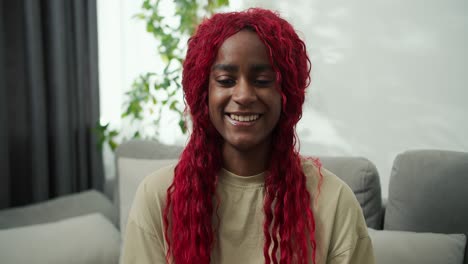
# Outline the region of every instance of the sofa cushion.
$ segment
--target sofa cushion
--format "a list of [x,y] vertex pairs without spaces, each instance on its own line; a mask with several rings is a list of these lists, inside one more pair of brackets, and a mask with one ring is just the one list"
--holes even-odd
[[376,263],[383,264],[391,264],[395,263],[402,264],[438,264],[442,263],[447,264],[462,264],[463,262],[466,243],[466,236],[462,234],[452,234],[420,233],[400,231],[386,231],[369,229],[369,234],[373,244],[374,252],[376,259]]
[[397,156],[394,163],[390,180],[388,202],[386,210],[384,228],[390,230],[445,233],[468,233],[468,153],[448,151],[421,150],[419,151],[408,151]]
[[119,232],[111,222],[100,214],[92,214],[50,223],[0,230],[0,255],[1,263],[27,264],[31,263],[42,264],[61,264],[65,263],[70,264],[113,264],[117,263],[119,258],[120,240]]
[[116,225],[117,219],[116,209],[110,200],[102,194],[93,190],[83,192],[64,196],[47,201],[31,205],[4,210],[0,211],[0,229],[12,228],[17,227],[44,223],[61,220],[82,215],[96,213],[100,213],[107,217],[111,221]]
[[382,203],[380,182],[378,172],[374,164],[365,158],[355,157],[320,157],[321,162],[325,168],[332,172],[350,186],[357,198],[361,206],[368,227],[376,229],[382,229]]

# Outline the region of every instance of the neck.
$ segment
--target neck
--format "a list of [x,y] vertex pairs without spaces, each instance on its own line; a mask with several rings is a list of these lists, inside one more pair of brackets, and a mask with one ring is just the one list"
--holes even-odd
[[224,143],[222,151],[223,157],[223,162],[224,168],[233,173],[242,176],[249,176],[258,174],[264,172],[268,167],[269,158],[271,149],[269,140],[261,143],[261,145],[245,150],[236,148],[228,143]]

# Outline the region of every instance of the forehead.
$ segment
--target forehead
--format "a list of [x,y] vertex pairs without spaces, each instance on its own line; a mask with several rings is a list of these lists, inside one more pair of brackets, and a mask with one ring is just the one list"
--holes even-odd
[[239,65],[242,64],[270,64],[268,55],[267,48],[263,43],[258,36],[254,31],[246,30],[242,30],[233,35],[225,40],[219,49],[214,64],[218,63],[233,64]]

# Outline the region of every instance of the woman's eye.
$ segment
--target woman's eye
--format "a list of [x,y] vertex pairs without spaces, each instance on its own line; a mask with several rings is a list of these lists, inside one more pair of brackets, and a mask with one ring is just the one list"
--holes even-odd
[[273,82],[272,80],[268,79],[256,79],[255,82],[256,85],[263,87],[271,85]]
[[222,86],[231,86],[235,84],[235,80],[231,79],[219,79],[215,81],[219,82],[217,83],[220,84]]

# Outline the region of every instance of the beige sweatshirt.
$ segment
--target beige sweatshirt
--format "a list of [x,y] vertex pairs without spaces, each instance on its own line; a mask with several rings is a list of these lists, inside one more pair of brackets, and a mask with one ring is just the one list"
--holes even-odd
[[[263,250],[264,241],[263,228],[263,221],[264,173],[257,175],[246,177],[236,175],[224,169],[220,171],[217,189],[220,199],[220,205],[218,212],[221,221],[216,236],[216,244],[212,253],[212,263],[229,264],[235,264],[264,263]],[[359,204],[350,188],[332,173],[322,168],[323,179],[318,200],[311,204],[316,222],[317,263],[339,264],[343,263],[370,264],[375,263],[371,241],[368,235],[366,224]],[[141,183],[137,191],[130,213],[126,230],[122,260],[124,264],[136,263],[140,264],[159,263],[165,263],[166,244],[164,239],[163,214],[167,189],[172,182],[175,164],[162,169],[146,177]],[[310,161],[305,160],[302,165],[306,176],[308,189],[312,196],[316,197],[319,180],[318,168]]]

